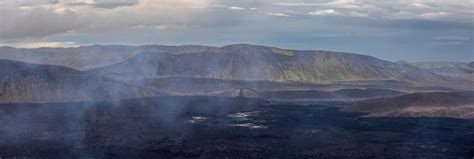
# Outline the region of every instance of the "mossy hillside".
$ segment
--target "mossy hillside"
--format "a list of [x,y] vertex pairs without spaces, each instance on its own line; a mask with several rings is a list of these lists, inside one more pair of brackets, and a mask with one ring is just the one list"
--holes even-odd
[[271,49],[273,53],[285,56],[293,56],[296,54],[292,51],[288,50],[284,50],[277,48],[273,48]]

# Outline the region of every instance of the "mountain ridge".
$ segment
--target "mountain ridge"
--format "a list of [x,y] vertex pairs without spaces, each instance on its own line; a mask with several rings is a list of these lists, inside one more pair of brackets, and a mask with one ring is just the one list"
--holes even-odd
[[285,81],[317,83],[332,81],[382,80],[397,80],[428,84],[452,83],[449,81],[456,81],[459,83],[465,83],[469,86],[466,81],[459,80],[437,74],[409,65],[396,63],[379,59],[371,56],[348,53],[321,51],[297,50],[289,50],[266,46],[251,45],[245,44],[237,44],[218,48],[214,47],[205,48],[191,53],[176,53],[163,51],[145,52],[140,53],[133,57],[118,63],[100,68],[94,69],[89,71],[108,76],[132,75],[135,77],[151,78],[174,77],[205,78],[223,79],[227,80],[276,81],[280,82]]
[[[470,88],[474,87],[473,81],[437,74],[428,70],[405,63],[395,63],[370,56],[351,53],[334,52],[319,50],[293,50],[274,47],[248,44],[234,44],[221,47],[194,45],[171,46],[161,45],[128,46],[116,45],[103,45],[83,46],[75,48],[56,48],[20,49],[5,47],[0,48],[0,58],[26,58],[32,56],[36,57],[31,59],[32,63],[52,63],[56,65],[64,66],[95,75],[109,77],[122,81],[132,79],[155,78],[203,78],[242,81],[263,81],[286,82],[313,83],[319,84],[348,82],[360,83],[357,81],[391,81],[406,82],[428,87],[440,85],[458,89]],[[14,52],[2,52],[6,49]],[[15,52],[19,55],[12,56]],[[55,55],[65,55],[57,57]],[[21,55],[29,55],[24,57]]]
[[400,63],[404,63],[410,65],[429,71],[442,75],[451,77],[460,78],[468,80],[474,81],[474,62],[421,62],[398,62]]

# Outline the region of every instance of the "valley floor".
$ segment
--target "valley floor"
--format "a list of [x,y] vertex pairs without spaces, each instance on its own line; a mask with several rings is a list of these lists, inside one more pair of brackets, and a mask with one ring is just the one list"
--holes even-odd
[[341,105],[351,104],[347,101],[328,101],[309,104],[281,103],[269,103],[264,101],[239,98],[178,97],[162,97],[111,102],[100,102],[29,104],[0,105],[0,157],[65,158],[221,158],[229,157],[234,158],[472,158],[474,154],[474,120],[469,120],[442,118],[370,118],[358,117],[365,114],[340,112]]

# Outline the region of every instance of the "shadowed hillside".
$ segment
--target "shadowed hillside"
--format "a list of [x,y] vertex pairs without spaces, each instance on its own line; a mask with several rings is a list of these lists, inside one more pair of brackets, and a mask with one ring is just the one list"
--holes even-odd
[[30,64],[18,62],[2,60],[0,63],[0,72],[2,75],[0,78],[0,103],[56,102],[87,101],[114,100],[159,95],[154,91],[143,87],[139,87],[112,80],[107,78],[94,76],[85,74],[79,71],[60,66]]
[[370,117],[441,117],[464,118],[474,118],[474,92],[466,91],[464,92],[440,92],[416,93],[391,97],[387,97],[374,99],[370,99],[354,103],[350,106],[341,110],[348,112],[357,112],[368,113]]
[[413,63],[407,63],[409,64],[429,71],[442,75],[454,77],[458,78],[462,78],[468,80],[474,81],[474,62],[469,63],[457,62],[415,62]]
[[141,49],[129,46],[109,46],[95,45],[93,46],[85,46],[74,48],[49,48],[27,49],[7,47],[0,47],[0,59],[11,60],[37,64],[56,65],[64,66],[72,68],[79,70],[85,70],[90,69],[97,68],[120,62],[129,58],[141,52]]

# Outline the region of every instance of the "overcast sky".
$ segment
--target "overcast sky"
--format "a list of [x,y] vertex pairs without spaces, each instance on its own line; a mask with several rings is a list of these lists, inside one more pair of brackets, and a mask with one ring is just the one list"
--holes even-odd
[[193,44],[219,46],[238,43],[260,44],[292,49],[306,49],[339,51],[365,54],[392,61],[404,60],[409,61],[474,61],[474,0],[303,0],[0,0],[0,45],[20,47],[64,47],[99,44],[143,45],[150,44],[178,45]]

